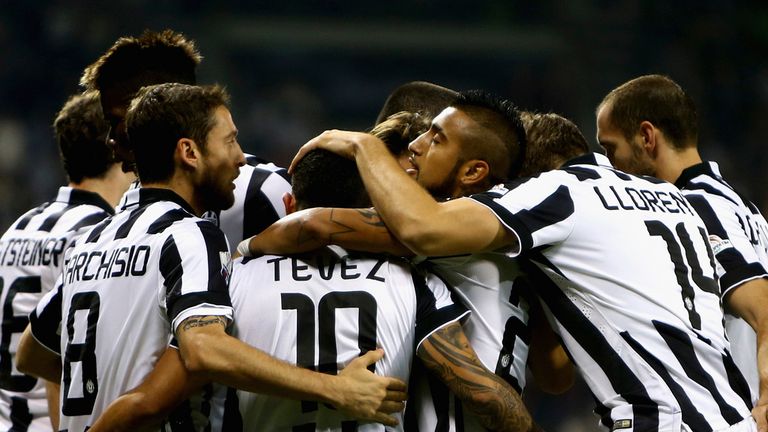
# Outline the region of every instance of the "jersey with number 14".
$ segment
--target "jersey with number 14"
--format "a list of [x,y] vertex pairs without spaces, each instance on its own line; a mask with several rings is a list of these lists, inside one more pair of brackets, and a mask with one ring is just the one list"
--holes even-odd
[[64,264],[66,250],[85,229],[114,213],[110,205],[98,194],[69,187],[61,187],[55,199],[29,211],[20,217],[0,239],[0,300],[3,306],[0,310],[0,408],[0,430],[49,431],[51,427],[44,386],[38,379],[17,373],[15,357],[19,337],[28,323],[28,316],[44,294],[52,290],[55,280]]
[[596,399],[603,426],[619,431],[681,430],[681,424],[694,431],[723,430],[750,416],[749,390],[730,355],[730,346],[725,337],[713,259],[705,225],[678,189],[657,179],[636,177],[614,169],[603,155],[593,154],[574,159],[557,170],[495,188],[472,198],[487,206],[520,241],[510,254],[522,253],[524,268],[551,321]]
[[[87,429],[113,400],[143,381],[167,347],[173,330],[189,316],[219,315],[231,318],[232,313],[227,287],[230,268],[229,254],[224,236],[211,222],[196,217],[187,203],[171,190],[140,188],[128,191],[126,209],[97,225],[80,237],[72,249],[55,291],[45,296],[30,317],[33,336],[52,351],[63,353],[60,428],[72,432],[81,432]],[[56,333],[60,324],[61,336]]]

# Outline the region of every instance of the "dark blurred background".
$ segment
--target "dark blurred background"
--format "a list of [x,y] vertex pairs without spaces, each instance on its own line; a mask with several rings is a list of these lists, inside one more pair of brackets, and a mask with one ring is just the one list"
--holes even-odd
[[[173,28],[196,40],[205,60],[199,69],[200,83],[218,82],[228,87],[233,96],[233,113],[244,150],[285,166],[300,145],[326,128],[366,129],[371,126],[387,94],[398,85],[411,80],[427,80],[456,89],[484,88],[510,98],[523,108],[557,112],[574,120],[594,144],[594,109],[606,92],[624,81],[645,73],[665,73],[680,83],[696,101],[700,118],[700,146],[704,157],[718,160],[727,178],[764,209],[768,199],[764,186],[768,162],[761,148],[768,135],[768,3],[717,1],[654,1],[626,0],[520,1],[516,0],[436,1],[232,1],[113,0],[109,2],[46,0],[0,0],[0,231],[4,231],[21,212],[51,197],[64,180],[49,124],[69,94],[77,92],[80,73],[121,35],[137,35],[144,29]],[[533,408],[542,424],[553,430],[591,430],[595,421],[563,420],[576,402],[587,403],[583,394],[556,399],[554,406],[535,392],[528,398],[543,409]]]

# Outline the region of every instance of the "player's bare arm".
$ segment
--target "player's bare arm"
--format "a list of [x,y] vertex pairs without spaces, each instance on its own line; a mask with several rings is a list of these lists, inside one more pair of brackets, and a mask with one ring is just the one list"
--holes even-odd
[[38,342],[32,334],[29,324],[21,335],[16,356],[17,362],[17,368],[20,372],[47,380],[51,382],[57,383],[61,381],[61,357]]
[[560,343],[559,339],[545,318],[540,305],[537,300],[529,303],[531,307],[530,313],[531,343],[527,364],[537,385],[542,391],[552,394],[561,394],[569,390],[573,385],[575,378],[575,369],[573,364]]
[[384,252],[400,256],[412,255],[412,252],[394,238],[374,209],[313,208],[299,211],[279,220],[262,232],[249,240],[249,251],[252,256],[263,254],[290,254],[306,252],[331,244],[338,245],[348,249],[376,252]]
[[95,432],[103,431],[126,432],[156,426],[161,420],[169,415],[173,409],[193,392],[203,386],[207,380],[191,375],[183,365],[178,349],[169,347],[159,359],[153,370],[139,386],[124,394],[111,403],[89,430]]
[[353,361],[338,375],[321,374],[283,362],[226,334],[225,329],[226,321],[213,316],[187,318],[177,327],[177,335],[181,356],[185,366],[191,373],[201,374],[214,381],[247,391],[302,400],[312,400],[329,403],[348,415],[363,420],[379,422],[388,425],[397,425],[396,419],[388,414],[401,411],[404,406],[406,384],[397,379],[378,376],[367,370],[367,366],[376,362],[384,355],[382,350],[371,351]]
[[439,203],[403,171],[381,140],[369,134],[334,130],[327,131],[310,141],[301,148],[291,164],[292,168],[309,150],[321,148],[343,156],[355,159],[366,188],[376,209],[391,232],[408,248],[418,255],[434,256],[486,251],[517,243],[516,237],[507,231],[489,209],[471,199],[460,199]]
[[484,367],[466,337],[460,324],[454,323],[433,333],[420,345],[417,354],[423,363],[445,383],[453,393],[457,395],[471,412],[475,414],[487,429],[502,431],[522,431],[539,430],[531,418],[520,397],[514,389],[500,377]]
[[48,412],[53,430],[59,430],[59,410],[58,408],[60,404],[60,383],[57,382],[45,381],[46,399],[48,403]]
[[726,294],[725,302],[726,308],[749,323],[756,333],[758,375],[759,379],[759,398],[752,412],[760,431],[768,431],[768,312],[768,279],[753,279],[740,285]]

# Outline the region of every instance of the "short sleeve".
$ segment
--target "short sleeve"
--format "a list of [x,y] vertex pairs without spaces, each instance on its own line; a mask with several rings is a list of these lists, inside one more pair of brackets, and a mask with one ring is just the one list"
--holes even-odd
[[61,344],[60,340],[62,313],[62,291],[61,278],[59,278],[55,284],[55,288],[46,293],[38,303],[36,307],[31,313],[29,317],[31,332],[34,338],[42,345],[58,355],[61,355]]

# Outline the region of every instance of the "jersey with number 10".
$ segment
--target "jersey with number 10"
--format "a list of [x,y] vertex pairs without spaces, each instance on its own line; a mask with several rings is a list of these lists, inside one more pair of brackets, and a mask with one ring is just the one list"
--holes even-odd
[[51,291],[64,263],[66,250],[85,229],[114,213],[110,205],[98,194],[69,187],[61,187],[55,199],[29,211],[20,217],[0,239],[0,300],[3,306],[0,310],[0,402],[0,430],[50,431],[51,426],[47,408],[47,401],[43,383],[37,379],[17,372],[15,358],[19,337],[28,323],[28,316],[45,293]]
[[489,208],[518,239],[520,245],[509,252],[512,256],[522,251],[527,271],[550,319],[598,402],[596,410],[606,428],[621,431],[681,430],[681,424],[694,431],[723,430],[749,417],[751,404],[745,379],[734,365],[724,330],[712,253],[704,224],[677,187],[657,179],[635,177],[613,169],[605,156],[594,154],[574,159],[560,169],[504,185],[472,197]]
[[[234,336],[285,361],[322,372],[335,374],[353,359],[365,352],[382,346],[385,357],[375,364],[375,373],[407,381],[413,356],[420,344],[434,331],[458,320],[468,312],[463,306],[453,303],[449,291],[438,277],[412,269],[404,260],[365,254],[349,254],[338,247],[331,247],[297,257],[265,256],[235,264],[230,291],[235,314]],[[327,431],[370,431],[403,430],[387,428],[380,424],[357,422],[322,404],[284,399],[237,391],[244,430],[294,431],[298,430]]]
[[[61,415],[60,428],[72,432],[84,432],[112,401],[144,380],[167,347],[173,331],[189,316],[219,315],[231,318],[232,313],[227,287],[230,265],[229,255],[224,236],[211,222],[195,217],[187,203],[171,190],[141,188],[128,191],[126,210],[96,225],[77,240],[55,290],[44,297],[30,316],[32,332],[36,339],[51,350],[62,353]],[[60,324],[61,336],[56,333]]]

